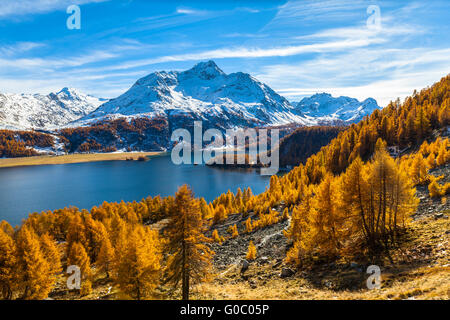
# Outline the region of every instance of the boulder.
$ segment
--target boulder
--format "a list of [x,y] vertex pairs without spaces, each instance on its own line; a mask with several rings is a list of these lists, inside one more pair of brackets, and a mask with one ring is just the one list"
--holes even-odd
[[277,262],[271,266],[273,267],[271,268],[275,269],[279,267],[282,263],[281,261]]
[[285,278],[290,277],[296,273],[291,269],[286,267],[282,269],[280,276],[281,278]]
[[266,256],[264,256],[260,258],[259,261],[261,264],[265,264],[269,262],[269,258]]
[[243,261],[242,259],[241,267],[241,271],[239,272],[244,273],[247,269],[248,271],[249,266],[249,262],[248,261],[244,259]]
[[443,218],[444,214],[443,216],[443,213],[437,213],[434,215],[435,219]]

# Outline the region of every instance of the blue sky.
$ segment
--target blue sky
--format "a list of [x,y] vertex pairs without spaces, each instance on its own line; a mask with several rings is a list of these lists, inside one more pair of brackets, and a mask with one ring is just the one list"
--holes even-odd
[[[78,0],[2,0],[0,8],[0,92],[29,93],[48,93],[69,86],[100,97],[112,98],[126,91],[138,78],[158,70],[185,70],[200,61],[213,59],[226,73],[244,71],[266,83],[291,101],[320,92],[329,92],[336,96],[346,95],[362,99],[373,97],[383,106],[396,97],[404,98],[413,91],[432,84],[450,72],[450,0],[412,1],[380,1],[362,0],[322,1],[271,1],[267,0],[241,1],[210,1]],[[81,30],[69,30],[66,25],[67,7],[72,4],[79,4],[81,11]],[[380,28],[369,27],[367,21],[374,11],[367,12],[368,7],[374,5],[380,9]]]

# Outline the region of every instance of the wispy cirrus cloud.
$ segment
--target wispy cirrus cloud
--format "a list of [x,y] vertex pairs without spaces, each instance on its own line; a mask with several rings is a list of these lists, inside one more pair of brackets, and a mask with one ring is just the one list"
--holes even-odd
[[0,19],[23,16],[30,14],[39,14],[46,13],[57,10],[62,10],[73,4],[82,5],[82,4],[102,2],[109,1],[109,0],[43,0],[2,0],[0,7]]
[[95,45],[98,47],[76,55],[53,55],[37,57],[20,57],[20,53],[25,53],[34,49],[47,46],[43,43],[29,42],[18,42],[6,46],[0,47],[0,62],[6,71],[9,68],[33,71],[46,70],[56,71],[59,69],[65,69],[75,67],[80,67],[91,64],[103,62],[128,55],[133,52],[158,48],[161,45],[143,43],[137,40],[124,38],[116,40],[114,44],[106,46]]
[[102,61],[113,58],[117,57],[119,55],[106,51],[94,51],[83,55],[61,58],[51,57],[53,58],[29,58],[7,59],[0,58],[0,64],[4,67],[19,69],[25,69],[42,68],[46,70],[51,70],[59,68],[76,67],[82,66],[91,63]]
[[424,70],[420,72],[412,72],[394,75],[392,78],[374,81],[364,85],[349,85],[340,87],[324,86],[320,86],[308,88],[283,88],[276,91],[293,101],[298,101],[303,97],[312,95],[316,93],[326,92],[336,96],[347,96],[354,97],[362,101],[369,97],[375,97],[380,107],[384,107],[390,102],[398,98],[402,99],[411,95],[415,89],[419,90],[427,86],[440,80],[440,78],[448,75],[444,72],[436,68],[432,70]]
[[254,8],[244,7],[238,7],[232,10],[213,11],[203,10],[196,9],[188,7],[179,7],[176,9],[176,13],[181,14],[191,14],[195,15],[210,14],[228,14],[232,12],[242,11],[243,12],[254,13],[258,13],[261,11],[259,10]]
[[[280,64],[267,66],[256,76],[260,79],[269,83],[282,94],[293,100],[319,92],[328,92],[338,95],[348,95],[363,99],[370,97],[376,97],[381,106],[385,106],[390,100],[394,100],[398,97],[402,98],[411,93],[413,89],[420,89],[436,81],[450,71],[450,48],[432,50],[423,48],[405,49],[380,49],[362,49],[332,57],[323,57],[296,64]],[[360,85],[354,85],[356,77]],[[291,85],[298,84],[297,88]]]
[[176,9],[176,13],[178,14],[193,15],[203,15],[209,13],[209,12],[205,10],[201,10],[185,7],[179,7]]
[[[304,32],[294,37],[295,40],[316,42],[341,40],[358,41],[382,38],[382,43],[371,43],[364,47],[359,47],[343,52],[325,52],[295,61],[266,64],[255,74],[258,78],[270,84],[282,94],[293,100],[319,92],[328,92],[338,95],[354,96],[361,99],[374,96],[383,107],[391,100],[411,94],[412,90],[424,87],[436,81],[450,71],[450,49],[443,41],[433,42],[431,37],[437,32],[431,27],[419,22],[418,16],[426,17],[426,13],[446,5],[439,1],[427,4],[411,2],[391,10],[394,2],[384,1],[372,4],[379,4],[381,8],[381,29],[369,29],[366,24],[366,8],[371,4],[366,1],[291,1],[281,7],[277,15],[263,30],[272,34],[276,34],[300,22],[306,29],[318,22],[321,28],[313,28],[314,32]],[[333,23],[335,21],[341,21],[340,26]]]
[[8,45],[6,45],[0,46],[0,56],[13,56],[33,50],[33,49],[45,46],[46,45],[42,43],[25,41],[26,42],[18,42]]
[[[80,88],[97,95],[111,97],[124,91],[139,77],[161,68],[168,70],[185,70],[198,61],[213,59],[227,72],[248,72],[291,99],[323,90],[338,95],[348,95],[360,98],[375,97],[382,106],[388,101],[433,83],[450,70],[448,36],[450,27],[445,14],[450,8],[447,0],[411,1],[400,2],[393,0],[344,0],[258,1],[248,7],[240,7],[235,2],[209,3],[207,7],[200,2],[142,1],[128,1],[125,14],[122,2],[111,1],[105,6],[91,6],[89,14],[83,15],[83,28],[80,32],[67,30],[63,20],[58,27],[32,19],[28,22],[36,29],[17,38],[19,31],[14,30],[17,21],[6,21],[10,18],[62,10],[77,0],[26,0],[22,1],[0,0],[0,23],[12,29],[0,36],[0,88],[16,92],[41,92],[66,85]],[[369,29],[366,24],[368,16],[367,7],[372,4],[381,6],[381,30]],[[79,5],[103,0],[80,0]]]
[[265,32],[280,33],[284,34],[285,29],[298,27],[300,29],[302,26],[327,21],[328,23],[338,20],[356,21],[360,19],[361,12],[366,9],[369,4],[367,0],[343,0],[339,1],[329,0],[320,1],[312,0],[305,0],[301,1],[289,1],[280,7],[276,15],[262,30]]
[[279,57],[284,57],[310,53],[332,52],[367,46],[372,43],[382,43],[384,40],[380,38],[374,38],[372,39],[352,40],[334,41],[322,43],[268,48],[252,48],[244,47],[224,48],[184,54],[163,56],[150,59],[142,59],[105,67],[100,70],[111,70],[130,69],[167,62],[184,61],[192,61],[210,59],[241,58],[256,58]]

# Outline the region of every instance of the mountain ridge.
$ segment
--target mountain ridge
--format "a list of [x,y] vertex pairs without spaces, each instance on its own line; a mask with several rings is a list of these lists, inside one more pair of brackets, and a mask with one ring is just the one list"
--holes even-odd
[[60,91],[46,95],[38,94],[0,94],[0,128],[15,130],[27,130],[34,129],[50,131],[69,127],[88,126],[107,120],[146,118],[166,118],[171,128],[190,127],[194,121],[203,121],[204,127],[224,129],[239,127],[254,127],[295,124],[302,126],[327,125],[345,125],[359,121],[379,107],[372,97],[361,102],[354,98],[346,97],[333,97],[327,93],[319,93],[303,99],[294,105],[267,85],[247,73],[237,72],[227,74],[219,68],[213,60],[201,62],[184,71],[156,71],[137,80],[127,91],[115,98],[109,100],[101,99],[82,93],[75,89],[64,87]]
[[333,97],[331,94],[323,92],[324,93],[317,93],[309,97],[306,97],[296,104],[296,108],[306,116],[313,117],[318,120],[327,121],[341,120],[347,123],[352,123],[359,122],[366,115],[370,114],[377,109],[381,109],[374,98],[370,98],[360,101],[358,99],[345,96]]
[[57,129],[93,111],[106,100],[84,94],[73,88],[64,87],[59,92],[52,92],[46,95],[38,94],[26,94],[0,93],[0,128],[15,130],[27,130],[31,129],[48,130]]
[[[157,71],[137,80],[130,89],[118,97],[109,101],[90,114],[73,123],[83,125],[106,119],[115,119],[121,117],[128,117],[145,116],[149,117],[162,116],[169,117],[174,114],[183,114],[190,117],[209,122],[214,126],[225,127],[232,127],[244,120],[250,126],[269,124],[283,124],[294,122],[309,125],[308,121],[283,97],[278,94],[268,86],[248,74],[240,72],[226,74],[212,61],[198,63],[193,67],[185,71]],[[225,118],[228,124],[221,124]]]

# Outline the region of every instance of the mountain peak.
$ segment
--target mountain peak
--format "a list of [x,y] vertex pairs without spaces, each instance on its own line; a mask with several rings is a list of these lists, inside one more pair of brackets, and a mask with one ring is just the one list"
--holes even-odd
[[71,97],[78,96],[79,94],[77,90],[73,88],[65,87],[59,91],[55,94],[58,95],[63,94],[69,97]]
[[312,96],[313,97],[331,97],[333,96],[329,93],[323,92],[321,93],[317,93]]
[[194,67],[186,71],[186,73],[195,74],[199,76],[201,78],[207,80],[212,79],[218,76],[225,75],[225,74],[217,65],[214,61],[210,60],[209,61],[197,63]]

